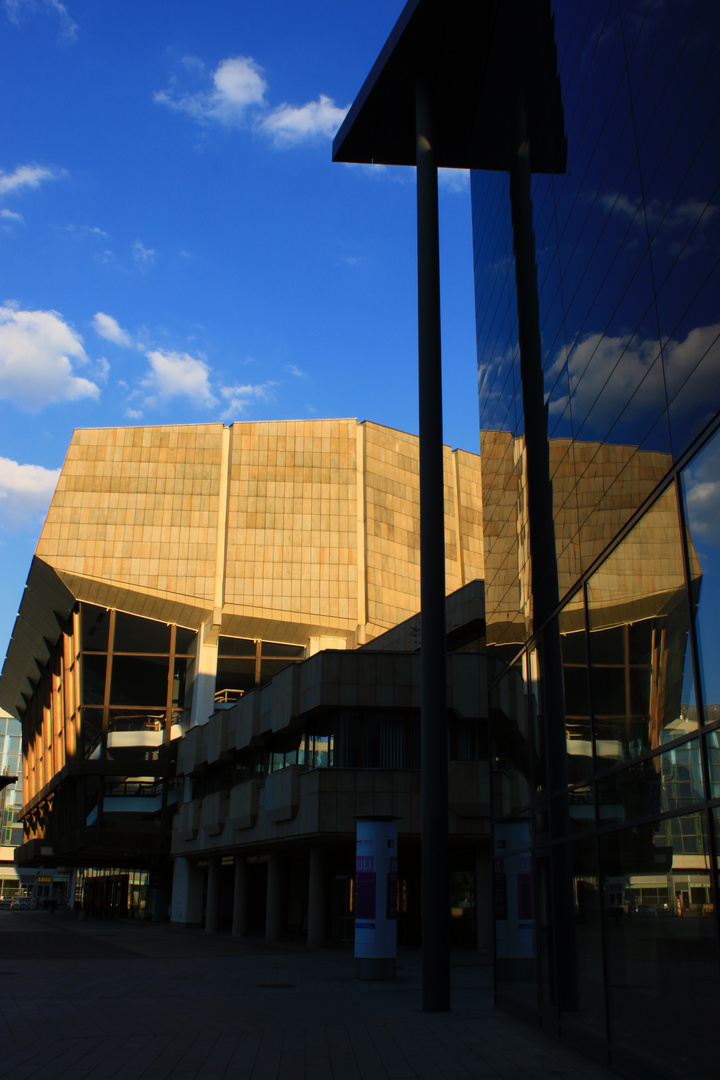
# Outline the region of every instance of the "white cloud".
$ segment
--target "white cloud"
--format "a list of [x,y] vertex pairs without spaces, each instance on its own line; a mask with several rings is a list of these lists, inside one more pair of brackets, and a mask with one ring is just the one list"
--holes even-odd
[[141,241],[137,240],[132,244],[132,249],[133,259],[140,265],[146,265],[154,262],[156,253],[154,249],[146,248]]
[[317,101],[309,102],[302,106],[282,105],[273,109],[259,121],[259,127],[270,136],[276,146],[288,146],[319,139],[328,139],[334,136],[344,119],[349,107],[338,107],[331,98],[321,94]]
[[48,10],[53,13],[59,18],[61,26],[61,36],[72,40],[76,38],[78,28],[64,4],[58,0],[5,0],[5,7],[8,17],[13,24],[19,25],[24,13],[39,10]]
[[306,373],[293,364],[290,364],[285,366],[285,371],[290,374],[296,377],[301,378],[306,377]]
[[692,477],[687,477],[688,482],[687,495],[687,513],[689,529],[691,536],[696,539],[706,539],[716,543],[720,535],[720,480],[711,480],[694,482]]
[[[250,57],[237,56],[222,60],[212,76],[213,89],[178,95],[172,83],[170,89],[154,94],[154,100],[178,111],[184,112],[201,122],[213,121],[229,126],[237,126],[245,123],[247,110],[253,106],[265,106],[264,97],[267,85],[262,73],[262,68]],[[189,68],[194,58],[186,57],[183,62]],[[204,69],[201,61],[197,61],[195,66]]]
[[720,441],[716,436],[683,473],[683,483],[685,494],[687,522],[692,539],[700,547],[710,544],[720,546]]
[[274,400],[274,389],[277,384],[273,380],[260,384],[250,384],[221,387],[221,394],[226,403],[226,407],[221,417],[223,420],[236,418],[246,413],[251,402],[259,400],[270,401]]
[[42,181],[57,179],[67,175],[66,171],[37,165],[23,165],[17,167],[13,173],[6,173],[0,169],[0,196],[26,188],[36,189]]
[[[252,57],[238,56],[222,60],[212,74],[212,86],[190,92],[179,90],[176,77],[172,79],[168,88],[155,94],[154,100],[177,111],[183,112],[203,124],[218,123],[227,127],[253,126],[270,138],[276,147],[288,147],[332,137],[344,119],[348,109],[337,106],[331,98],[321,93],[317,100],[300,105],[284,104],[271,108],[266,100],[268,85],[262,68]],[[204,65],[198,58],[184,57],[182,62],[190,76],[207,77]]]
[[23,223],[24,219],[22,215],[4,208],[0,212],[0,218],[6,221]]
[[34,524],[46,513],[60,475],[60,468],[52,470],[37,465],[21,464],[8,458],[0,457],[0,528],[16,528]]
[[142,382],[143,387],[151,391],[151,396],[146,399],[145,405],[154,405],[158,399],[166,400],[175,397],[185,397],[194,402],[210,407],[217,404],[209,382],[210,368],[204,361],[188,354],[156,349],[146,353],[151,369],[147,376]]
[[76,400],[87,397],[98,398],[100,389],[93,381],[74,375],[74,366],[89,363],[80,335],[63,321],[62,317],[54,311],[23,311],[8,306],[0,308],[0,399],[10,399],[21,409],[34,412],[51,403]]
[[98,311],[93,318],[93,327],[100,336],[109,341],[121,346],[130,347],[133,345],[132,339],[126,330],[121,328],[117,321],[111,316]]
[[[682,407],[684,411],[702,406],[707,385],[717,385],[720,380],[720,323],[692,329],[683,340],[668,339],[663,346],[663,366],[659,360],[658,340],[624,336],[604,336],[599,333],[589,334],[575,345],[569,356],[569,377],[574,417],[581,421],[591,414],[594,424],[601,418],[616,418],[623,412],[626,418],[641,411],[656,412],[664,406],[666,387],[669,400],[675,399],[695,369],[702,363],[702,379],[695,377],[682,394]],[[547,373],[548,382],[557,384],[560,393],[551,393],[549,409],[551,415],[561,415],[568,401],[566,376],[559,378],[564,364],[564,350],[560,350]]]
[[144,414],[143,414],[142,410],[138,410],[131,408],[127,408],[125,412],[126,417],[130,419],[138,419],[142,418]]

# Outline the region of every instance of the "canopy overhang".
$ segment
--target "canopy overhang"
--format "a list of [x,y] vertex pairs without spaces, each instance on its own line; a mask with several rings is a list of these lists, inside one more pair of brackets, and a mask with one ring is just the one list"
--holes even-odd
[[554,29],[549,0],[409,0],[333,142],[333,161],[373,164],[416,165],[416,87],[420,81],[431,90],[436,124],[437,166],[450,168],[509,171],[518,101],[523,105],[526,116],[531,170],[540,173],[564,173],[566,166],[566,144]]

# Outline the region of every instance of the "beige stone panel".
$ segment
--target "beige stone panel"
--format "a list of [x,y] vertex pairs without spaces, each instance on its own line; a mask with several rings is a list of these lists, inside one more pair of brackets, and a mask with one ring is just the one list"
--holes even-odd
[[[239,424],[233,426],[228,507],[228,522],[242,521],[245,528],[229,535],[225,600],[229,609],[257,607],[277,618],[322,621],[330,614],[329,564],[348,569],[354,566],[357,554],[356,437],[356,422],[351,420],[332,421],[300,421],[277,424]],[[345,573],[346,593],[343,599],[350,621],[357,620],[357,596],[349,587],[354,577]]]
[[[187,565],[181,567],[181,554],[187,553],[191,527],[197,527],[197,514],[201,505],[214,521],[217,517],[222,424],[209,425],[118,429],[93,429],[75,432],[36,553],[61,573],[81,580],[87,585],[80,599],[91,599],[86,593],[91,579],[96,595],[105,589],[135,594],[147,590],[148,582],[175,607],[181,597],[187,606],[198,608],[212,604],[212,589],[208,595],[206,575],[190,574]],[[190,582],[193,589],[204,588],[200,594],[190,591]],[[202,455],[195,453],[201,441]]]

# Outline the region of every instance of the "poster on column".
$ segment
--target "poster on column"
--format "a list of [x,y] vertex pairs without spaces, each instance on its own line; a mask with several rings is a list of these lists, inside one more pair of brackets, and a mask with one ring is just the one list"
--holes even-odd
[[355,905],[355,945],[356,971],[359,977],[372,978],[394,978],[397,942],[397,825],[391,820],[366,820],[357,822],[356,849]]

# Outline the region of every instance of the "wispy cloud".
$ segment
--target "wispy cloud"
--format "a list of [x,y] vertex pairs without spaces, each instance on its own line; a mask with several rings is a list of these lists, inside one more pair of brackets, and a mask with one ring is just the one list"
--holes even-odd
[[19,26],[24,15],[34,12],[48,12],[59,18],[61,36],[72,41],[77,37],[78,27],[70,15],[65,5],[59,0],[4,0],[4,6],[10,22]]
[[[707,385],[716,385],[720,379],[720,323],[692,329],[684,339],[669,339],[663,343],[663,360],[661,365],[658,340],[635,337],[589,334],[577,342],[569,353],[568,366],[569,392],[572,397],[574,418],[579,422],[606,425],[607,420],[622,416],[627,419],[642,412],[658,412],[664,405],[666,392],[670,402],[683,390],[683,409],[691,409],[702,405]],[[559,350],[546,376],[561,392],[551,394],[549,409],[551,415],[561,415],[568,402],[568,379],[558,378],[565,364],[564,350]],[[703,377],[687,382],[701,363]]]
[[15,529],[37,524],[45,516],[61,472],[60,468],[48,469],[37,465],[21,464],[11,459],[0,457],[0,529]]
[[469,192],[470,184],[470,175],[469,170],[463,169],[438,168],[438,183],[439,187],[447,192],[454,193],[458,193]]
[[21,214],[11,211],[4,207],[0,212],[0,218],[7,222],[24,223],[24,219]]
[[83,346],[81,336],[54,311],[25,311],[8,306],[0,308],[0,399],[10,400],[20,408],[29,412],[35,412],[52,403],[99,397],[100,390],[96,383],[75,374],[75,366],[88,364],[89,360]]
[[267,381],[261,384],[250,384],[221,387],[221,394],[226,403],[221,419],[236,419],[246,413],[251,403],[258,400],[269,401],[274,400],[274,390],[277,384],[273,381]]
[[302,378],[306,377],[306,373],[293,364],[285,365],[285,371],[290,374],[298,378]]
[[154,263],[156,254],[154,249],[145,247],[140,240],[136,240],[132,245],[132,252],[133,258],[136,264],[145,266]]
[[348,109],[337,106],[331,98],[321,94],[318,99],[301,106],[293,106],[285,103],[273,109],[258,122],[258,126],[271,138],[274,144],[279,147],[287,147],[314,140],[331,139],[335,134],[345,118]]
[[330,97],[321,93],[317,100],[300,105],[285,103],[271,107],[266,98],[269,87],[262,68],[252,57],[238,56],[223,59],[210,76],[198,58],[185,57],[182,62],[189,76],[198,77],[207,85],[191,92],[181,89],[177,76],[172,78],[168,87],[154,95],[154,101],[190,116],[201,124],[218,124],[228,127],[251,127],[267,136],[275,147],[284,148],[331,138],[344,119],[347,109],[337,106]]
[[27,188],[35,189],[44,181],[58,179],[67,175],[65,170],[42,166],[34,165],[19,165],[11,174],[0,170],[0,197]]
[[111,316],[101,312],[95,314],[93,321],[93,327],[98,335],[115,344],[126,347],[132,347],[133,341],[128,332],[121,328],[118,322]]
[[98,236],[104,238],[108,238],[108,233],[96,226],[76,225],[71,223],[62,227],[62,231],[69,232],[76,232],[82,234]]
[[213,394],[210,383],[210,368],[204,360],[185,353],[156,349],[146,353],[150,366],[150,370],[141,385],[150,393],[143,404],[148,407],[175,397],[185,397],[206,407],[214,407],[219,401]]
[[597,203],[608,213],[615,213],[644,228],[646,215],[651,234],[661,228],[672,231],[695,226],[706,226],[716,217],[720,209],[717,205],[690,197],[679,203],[671,203],[657,199],[649,200],[645,205],[645,214],[639,200],[634,200],[621,192],[607,192],[597,196]]

